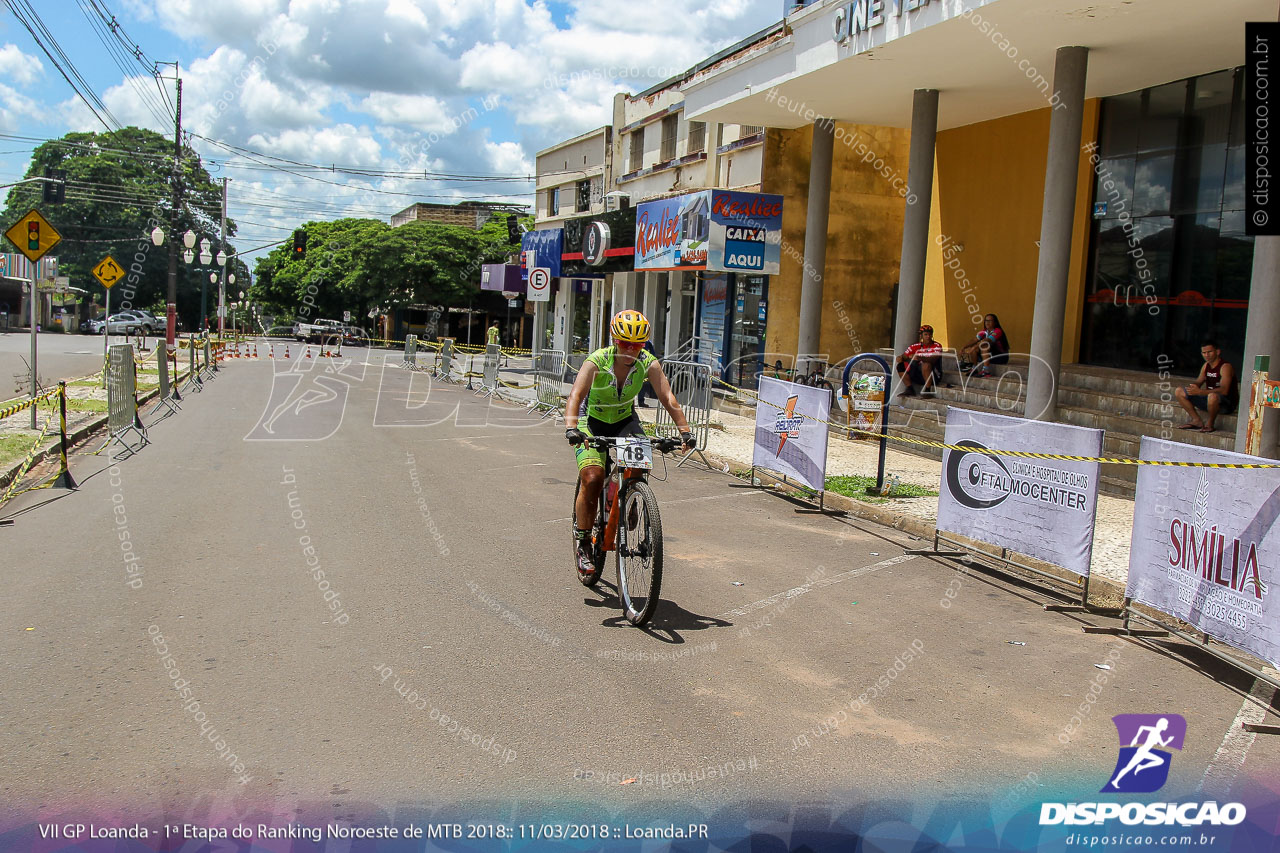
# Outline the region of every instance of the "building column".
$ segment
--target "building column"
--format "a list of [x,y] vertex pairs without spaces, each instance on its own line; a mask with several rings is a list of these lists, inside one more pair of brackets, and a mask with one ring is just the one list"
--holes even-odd
[[1057,420],[1057,385],[1060,369],[1080,155],[1088,56],[1088,48],[1073,46],[1057,49],[1053,86],[1059,103],[1052,108],[1041,229],[1040,246],[1024,417],[1047,421]]
[[566,353],[566,359],[573,349],[574,293],[573,287],[574,283],[572,279],[562,278],[560,282],[560,289],[555,296],[555,313],[553,337],[554,349],[560,350]]
[[656,339],[660,324],[659,319],[659,313],[664,306],[666,291],[666,273],[646,272],[644,276],[645,284],[641,311],[650,322],[654,345],[656,347],[660,344]]
[[681,332],[684,322],[685,299],[683,293],[683,272],[672,272],[669,277],[671,290],[671,305],[666,320],[663,354],[665,359],[673,357],[684,343],[680,338]]
[[[1245,452],[1251,386],[1255,355],[1271,355],[1270,377],[1274,379],[1280,376],[1280,292],[1275,285],[1280,279],[1280,236],[1257,236],[1255,240],[1243,355],[1237,370],[1240,379],[1235,448],[1237,452]],[[1264,408],[1259,455],[1270,458],[1277,458],[1277,443],[1280,438],[1280,413],[1273,414]]]
[[591,279],[591,288],[589,326],[589,348],[593,351],[602,348],[608,321],[604,316],[604,295],[606,284],[606,279]]
[[907,200],[905,207],[893,348],[896,355],[918,341],[922,309],[932,194],[938,107],[938,90],[919,89],[914,91],[909,153]]
[[834,119],[819,118],[813,125],[802,282],[800,298],[797,356],[801,358],[818,354],[820,345],[821,315],[823,303],[823,284],[829,215],[831,178],[834,141]]

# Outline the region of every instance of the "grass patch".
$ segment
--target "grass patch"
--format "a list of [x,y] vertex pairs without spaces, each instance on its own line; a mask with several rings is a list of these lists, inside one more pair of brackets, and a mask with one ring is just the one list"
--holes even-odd
[[108,412],[107,401],[103,400],[89,399],[79,399],[69,398],[67,401],[67,411],[82,412],[103,413]]
[[825,482],[827,490],[849,497],[873,503],[886,503],[895,498],[913,498],[939,495],[937,491],[909,483],[899,482],[888,496],[875,496],[866,494],[866,489],[875,486],[875,477],[859,475],[828,476]]
[[0,436],[0,467],[6,468],[15,463],[23,460],[34,445],[34,436],[18,434]]

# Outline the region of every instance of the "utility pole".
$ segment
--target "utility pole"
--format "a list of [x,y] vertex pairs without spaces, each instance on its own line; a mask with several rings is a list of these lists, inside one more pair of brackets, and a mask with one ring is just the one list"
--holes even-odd
[[[221,266],[221,276],[219,284],[218,303],[218,329],[219,339],[223,335],[225,319],[225,288],[227,272],[226,267],[226,261]],[[228,178],[223,176],[222,181],[221,232],[221,244],[220,251],[226,253],[227,227],[226,223],[227,211],[227,198]],[[231,256],[227,253],[225,259],[229,261]]]
[[169,239],[169,258],[167,300],[167,326],[166,339],[167,347],[171,350],[175,347],[176,325],[176,312],[178,221],[178,211],[181,201],[181,135],[182,81],[176,70],[178,66],[175,62],[176,92],[174,153],[171,219]]

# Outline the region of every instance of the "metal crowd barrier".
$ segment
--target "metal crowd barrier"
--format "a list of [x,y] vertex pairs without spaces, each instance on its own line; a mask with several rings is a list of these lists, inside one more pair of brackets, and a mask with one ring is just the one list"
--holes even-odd
[[[683,457],[678,465],[682,465],[694,453],[698,453],[704,463],[708,462],[703,454],[708,442],[713,394],[712,389],[711,369],[708,365],[695,362],[673,361],[663,361],[662,367],[675,397],[680,404],[695,437],[695,447]],[[678,437],[679,430],[663,406],[659,405],[656,410],[655,425],[658,436]]]
[[177,401],[181,399],[177,393],[176,382],[171,386],[169,371],[168,344],[161,339],[155,350],[158,372],[159,393],[158,397],[159,405],[165,407],[170,413],[174,413],[180,408]]
[[403,360],[404,366],[411,368],[416,368],[416,359],[418,339],[416,335],[408,334],[405,340]]
[[481,391],[492,395],[497,390],[499,363],[501,352],[499,344],[487,344],[484,356],[482,375]]
[[534,371],[535,399],[533,407],[544,412],[544,417],[559,413],[563,399],[561,391],[564,379],[565,361],[565,351],[543,349],[534,359]]
[[[136,366],[133,356],[132,344],[116,344],[109,347],[106,371],[108,406],[108,437],[102,448],[117,440],[131,453],[135,452],[149,441],[145,427],[139,419],[136,391]],[[124,438],[131,430],[137,433],[142,441],[135,447]]]
[[445,338],[441,343],[441,348],[439,352],[436,374],[438,378],[449,380],[452,368],[453,348],[454,341],[450,338]]

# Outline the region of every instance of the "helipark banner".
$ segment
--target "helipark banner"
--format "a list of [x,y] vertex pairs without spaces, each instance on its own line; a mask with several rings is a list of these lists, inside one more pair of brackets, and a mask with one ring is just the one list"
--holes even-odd
[[[1275,603],[1275,585],[1280,579],[1280,552],[1275,524],[1280,512],[1280,469],[1229,469],[1141,466],[1138,475],[1126,596],[1192,625],[1212,637],[1280,666],[1280,612]],[[1247,455],[1144,437],[1141,442],[1140,459],[1242,464],[1274,462]]]
[[945,444],[963,446],[964,450],[944,450],[937,528],[1038,558],[1086,578],[1089,574],[1097,504],[1099,462],[1021,458],[990,454],[991,449],[1096,457],[1102,452],[1103,430],[948,408],[946,417]]
[[642,203],[636,208],[635,270],[691,270],[753,273],[775,275],[780,273],[783,197],[779,195],[722,190],[704,190],[698,192]]
[[825,490],[825,468],[828,438],[827,420],[830,413],[831,396],[828,390],[761,376],[758,392],[761,402],[756,408],[753,460],[753,466],[794,477],[812,489]]

